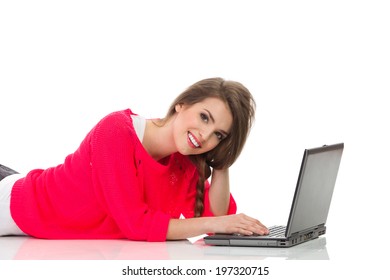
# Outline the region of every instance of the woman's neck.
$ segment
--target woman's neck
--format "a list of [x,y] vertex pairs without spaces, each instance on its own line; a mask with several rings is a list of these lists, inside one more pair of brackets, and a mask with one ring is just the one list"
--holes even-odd
[[144,137],[142,143],[146,151],[157,161],[162,159],[178,151],[177,150],[173,139],[172,122],[172,118],[163,124],[161,120],[147,120],[146,124]]

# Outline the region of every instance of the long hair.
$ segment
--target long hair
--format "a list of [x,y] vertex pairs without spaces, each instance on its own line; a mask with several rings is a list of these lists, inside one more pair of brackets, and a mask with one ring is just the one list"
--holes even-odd
[[164,120],[167,120],[176,113],[175,107],[177,104],[192,105],[202,101],[207,98],[215,97],[218,98],[227,104],[232,114],[233,120],[230,134],[225,138],[212,150],[203,154],[197,155],[190,155],[190,158],[197,168],[199,175],[199,179],[197,185],[197,189],[195,207],[195,217],[201,216],[204,210],[204,190],[205,182],[211,175],[211,167],[215,169],[225,169],[231,166],[236,160],[240,154],[243,148],[254,120],[256,104],[249,90],[240,83],[233,81],[228,81],[221,78],[211,78],[199,81],[191,86],[176,98],[169,109],[167,114]]

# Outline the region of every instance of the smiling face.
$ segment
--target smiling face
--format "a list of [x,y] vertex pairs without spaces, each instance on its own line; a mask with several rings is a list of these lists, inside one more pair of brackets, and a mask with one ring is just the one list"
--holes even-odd
[[184,155],[192,155],[205,153],[213,149],[230,133],[233,119],[229,107],[223,101],[218,98],[207,98],[202,101],[192,105],[178,104],[175,107],[177,115],[174,121],[174,128],[173,133],[174,139],[178,152]]

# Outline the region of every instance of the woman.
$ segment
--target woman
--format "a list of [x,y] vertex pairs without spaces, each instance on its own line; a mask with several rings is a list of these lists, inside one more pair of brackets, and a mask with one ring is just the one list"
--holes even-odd
[[[74,154],[68,155],[63,164],[45,170],[37,169],[22,176],[3,166],[0,172],[4,178],[0,183],[0,200],[0,219],[9,220],[0,227],[0,235],[11,234],[25,234],[40,238],[126,238],[134,240],[160,241],[181,239],[212,232],[250,234],[268,234],[268,229],[258,221],[243,214],[235,215],[236,209],[235,201],[230,194],[228,169],[238,157],[244,145],[254,117],[254,101],[248,90],[239,83],[216,78],[198,81],[174,100],[165,118],[160,120],[147,120],[127,110],[112,113],[101,120],[88,134]],[[206,179],[211,175],[211,186]],[[187,219],[179,219],[182,215]]]

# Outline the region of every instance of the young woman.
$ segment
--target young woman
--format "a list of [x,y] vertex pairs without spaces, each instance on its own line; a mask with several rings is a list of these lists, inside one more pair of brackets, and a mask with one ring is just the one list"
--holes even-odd
[[[176,98],[164,119],[147,120],[135,114],[129,109],[112,113],[101,120],[88,134],[76,151],[66,157],[64,163],[46,170],[36,169],[23,176],[4,166],[0,166],[0,235],[25,234],[39,238],[65,239],[78,238],[127,238],[133,240],[159,241],[181,239],[208,233],[268,234],[268,229],[257,220],[242,214],[236,214],[236,205],[229,189],[229,168],[235,161],[243,148],[254,117],[255,103],[250,93],[242,84],[217,78],[198,81]],[[211,175],[211,183],[207,180]]]

